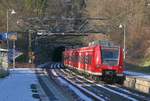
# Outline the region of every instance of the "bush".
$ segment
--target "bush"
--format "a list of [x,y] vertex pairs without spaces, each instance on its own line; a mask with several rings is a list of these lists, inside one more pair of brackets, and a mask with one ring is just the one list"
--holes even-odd
[[143,66],[146,67],[150,67],[150,59],[148,59],[144,61]]
[[7,70],[1,69],[0,70],[0,78],[3,78],[9,75],[9,72]]
[[28,56],[24,54],[23,54],[15,59],[17,60],[15,61],[20,62],[26,62],[28,58]]

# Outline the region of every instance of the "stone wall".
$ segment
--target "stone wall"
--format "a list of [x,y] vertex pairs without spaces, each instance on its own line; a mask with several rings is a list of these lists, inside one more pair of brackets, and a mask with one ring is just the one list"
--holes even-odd
[[150,80],[136,77],[132,76],[127,76],[125,81],[124,82],[124,86],[132,89],[137,90],[144,93],[150,94]]

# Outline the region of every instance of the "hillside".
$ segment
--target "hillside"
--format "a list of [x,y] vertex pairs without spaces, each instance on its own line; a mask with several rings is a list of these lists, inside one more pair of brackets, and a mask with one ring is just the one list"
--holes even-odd
[[[135,64],[143,66],[150,66],[150,34],[149,36],[150,30],[150,5],[149,7],[150,1],[148,0],[0,0],[0,32],[6,32],[6,16],[7,10],[14,9],[17,13],[14,15],[9,14],[9,19],[8,17],[9,25],[9,31],[16,31],[19,33],[18,46],[20,48],[27,49],[26,45],[28,38],[29,30],[37,30],[42,29],[53,32],[77,32],[75,33],[84,32],[91,32],[102,33],[104,34],[116,43],[120,44],[123,48],[123,27],[121,30],[119,27],[120,24],[125,25],[127,53],[127,57],[126,61]],[[94,35],[87,38],[80,38],[80,44],[87,44],[87,39],[93,40],[98,38]],[[67,20],[64,18],[72,18],[76,20]],[[74,37],[72,43],[76,41]],[[46,41],[53,40],[54,39],[49,39]],[[56,39],[60,39],[58,36]]]

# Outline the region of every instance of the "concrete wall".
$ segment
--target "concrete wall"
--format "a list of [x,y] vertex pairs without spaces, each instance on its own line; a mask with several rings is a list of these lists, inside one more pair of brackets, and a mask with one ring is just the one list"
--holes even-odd
[[4,50],[0,49],[0,67],[3,69],[7,70],[8,66],[8,59],[7,50],[2,49]]
[[145,79],[132,76],[126,76],[126,80],[124,82],[124,86],[130,88],[137,90],[144,93],[150,94],[150,80]]

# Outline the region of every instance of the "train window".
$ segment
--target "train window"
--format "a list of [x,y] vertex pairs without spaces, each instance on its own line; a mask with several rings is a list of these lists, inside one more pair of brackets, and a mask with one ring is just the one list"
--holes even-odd
[[85,56],[85,64],[88,64],[88,56]]
[[64,58],[64,60],[68,60],[69,58],[69,56],[65,55]]
[[81,62],[81,56],[79,56],[79,62]]
[[74,54],[72,57],[72,61],[75,62],[76,60]]
[[69,60],[69,56],[66,56],[66,60]]
[[79,61],[80,63],[84,63],[84,56],[79,56]]
[[70,62],[72,58],[70,57],[72,56],[69,56],[69,60]]
[[70,61],[77,62],[78,60],[78,56],[74,55],[72,55],[70,59],[72,60]]
[[75,57],[71,56],[71,61],[75,61],[74,60],[73,58]]
[[63,58],[65,61],[66,56],[64,54]]
[[88,55],[90,56],[87,58],[89,58],[89,62],[87,63],[92,64],[92,55]]
[[119,56],[119,49],[102,49],[102,58],[103,64],[112,65],[117,65]]
[[73,57],[75,58],[75,62],[78,62],[78,58],[80,58],[76,55]]
[[119,51],[117,50],[111,50],[113,49],[109,50],[108,49],[106,50],[107,49],[102,49],[102,57],[105,59],[118,59],[118,55]]
[[85,55],[85,64],[91,64],[92,62],[92,56],[91,55],[87,55],[86,57]]
[[79,56],[78,52],[75,52],[74,57],[74,61],[77,62],[79,61]]

